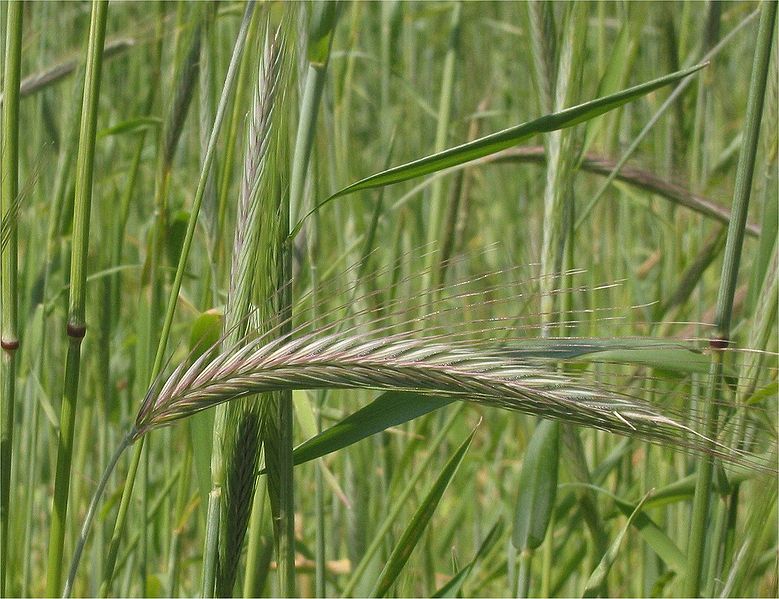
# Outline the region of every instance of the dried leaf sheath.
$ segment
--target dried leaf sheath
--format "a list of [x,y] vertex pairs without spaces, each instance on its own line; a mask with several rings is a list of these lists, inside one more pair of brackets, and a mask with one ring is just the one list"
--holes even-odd
[[469,401],[583,425],[629,436],[695,449],[703,448],[703,438],[687,426],[666,416],[654,406],[643,401],[586,385],[562,374],[548,371],[543,363],[504,355],[497,351],[456,347],[426,339],[410,339],[403,335],[368,340],[363,336],[324,335],[313,333],[293,340],[268,342],[261,338],[235,345],[210,362],[205,355],[189,367],[181,366],[171,375],[158,394],[150,393],[145,399],[136,421],[137,435],[221,403],[263,391],[287,389],[339,388],[403,389],[438,395],[454,396]]

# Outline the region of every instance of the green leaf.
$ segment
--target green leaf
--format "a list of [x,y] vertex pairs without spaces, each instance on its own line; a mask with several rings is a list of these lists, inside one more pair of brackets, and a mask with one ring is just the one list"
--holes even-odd
[[[213,410],[206,410],[193,415],[188,421],[189,432],[192,445],[194,467],[201,501],[206,505],[208,496],[211,489],[211,469],[212,435],[214,416]],[[222,309],[214,308],[202,313],[195,319],[191,326],[188,346],[193,360],[200,356],[218,341],[222,333],[224,315]]]
[[625,515],[630,516],[626,527],[632,525],[637,529],[643,539],[655,552],[667,566],[680,574],[684,574],[686,567],[686,557],[676,545],[645,512],[641,511],[651,496],[647,494],[637,506],[619,499],[615,502],[617,506]]
[[209,348],[215,345],[219,339],[222,333],[224,314],[222,308],[212,308],[200,314],[192,324],[191,328],[188,346],[193,360],[199,357]]
[[385,596],[405,565],[425,530],[433,515],[444,492],[457,470],[467,450],[476,431],[475,428],[448,461],[426,496],[413,515],[411,520],[393,549],[371,594],[372,597],[381,597]]
[[585,597],[594,597],[596,596],[617,556],[617,554],[628,529],[636,516],[638,515],[648,495],[646,495],[630,515],[626,524],[620,531],[607,551],[587,581],[583,595]]
[[453,403],[453,399],[433,398],[412,392],[390,391],[382,394],[371,403],[350,415],[343,420],[297,447],[293,454],[294,464],[298,465],[339,450],[372,435],[406,422]]
[[[514,342],[503,347],[502,351],[508,355],[527,359],[538,358],[547,358],[557,360],[564,360],[578,358],[608,351],[658,350],[678,349],[692,354],[701,355],[696,350],[678,341],[670,341],[659,339],[615,339],[581,338],[568,339],[546,338],[540,339],[524,340],[520,342]],[[630,354],[626,354],[622,361],[630,362]]]
[[584,360],[593,361],[640,365],[675,373],[688,374],[694,373],[707,374],[710,367],[710,361],[708,357],[700,353],[681,348],[666,347],[655,349],[635,349],[604,351],[591,356],[582,356]]
[[503,531],[503,521],[499,519],[490,530],[471,561],[456,574],[448,582],[431,596],[435,598],[452,598],[456,597],[461,593],[463,585],[479,560],[483,559],[500,537]]
[[150,129],[159,128],[163,121],[157,117],[147,117],[138,117],[125,121],[113,126],[102,130],[98,135],[99,138],[123,134],[129,134],[142,132]]
[[[639,365],[680,374],[708,374],[710,366],[710,359],[696,348],[682,342],[657,339],[600,339],[590,338],[568,339],[557,339],[551,338],[516,342],[501,348],[502,353],[520,358],[529,359],[535,358],[561,360],[572,360],[577,359],[582,361]],[[731,367],[726,374],[732,377],[736,374]]]
[[327,63],[329,58],[333,35],[339,14],[339,2],[315,2],[312,7],[313,11],[309,33],[307,51],[307,57],[312,66],[322,69]]
[[[708,64],[704,63],[687,69],[682,70],[610,95],[603,97],[494,133],[464,144],[382,171],[351,184],[328,197],[316,207],[314,211],[333,200],[354,192],[397,183],[433,173],[490,155],[518,144],[538,134],[564,129],[589,120],[637,99],[662,87],[676,82],[694,73]],[[304,217],[296,226],[289,237],[294,238],[302,224]]]
[[514,547],[519,551],[538,548],[544,540],[553,510],[556,496],[558,477],[560,430],[559,422],[544,420],[536,427],[526,451],[519,480],[519,491],[516,507],[512,540]]

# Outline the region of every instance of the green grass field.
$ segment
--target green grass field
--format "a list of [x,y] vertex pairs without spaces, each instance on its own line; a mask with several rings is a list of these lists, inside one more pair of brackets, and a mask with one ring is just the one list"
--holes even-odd
[[775,2],[109,2],[2,2],[1,288],[0,596],[502,596],[776,596],[779,591],[777,523],[778,93]]

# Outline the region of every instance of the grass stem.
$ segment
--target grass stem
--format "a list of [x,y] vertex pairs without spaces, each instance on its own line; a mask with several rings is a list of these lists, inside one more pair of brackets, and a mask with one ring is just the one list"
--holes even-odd
[[71,462],[81,359],[81,344],[86,331],[85,311],[86,299],[86,280],[91,202],[99,92],[108,3],[103,0],[93,0],[86,64],[85,83],[76,167],[75,202],[73,224],[73,241],[70,278],[69,311],[67,327],[68,347],[65,372],[65,380],[61,411],[53,505],[48,558],[47,581],[47,594],[52,597],[59,594],[71,473]]
[[[716,337],[712,342],[712,348],[722,350],[729,343],[734,300],[752,184],[755,161],[758,146],[760,129],[777,6],[775,2],[763,2],[761,6],[760,19],[749,90],[744,129],[744,138],[737,168],[731,220],[729,224],[720,286],[717,303],[716,324]],[[713,464],[713,458],[703,458],[699,464],[692,514],[691,528],[688,544],[688,563],[685,586],[685,595],[696,598],[700,592],[701,573],[703,568],[708,525]],[[718,423],[718,412],[724,381],[724,351],[715,351],[709,376],[708,397],[705,413],[704,434],[710,439],[716,438]]]
[[19,164],[19,100],[23,3],[18,0],[7,3],[7,23],[3,91],[5,100],[2,106],[2,137],[0,211],[0,222],[9,217],[8,234],[2,236],[4,243],[0,248],[0,310],[1,315],[0,328],[0,409],[2,420],[0,427],[0,596],[7,596],[6,592],[10,567],[9,555],[10,495],[16,389],[18,337],[18,292],[17,288],[18,270],[18,242],[17,219],[11,213],[18,194]]

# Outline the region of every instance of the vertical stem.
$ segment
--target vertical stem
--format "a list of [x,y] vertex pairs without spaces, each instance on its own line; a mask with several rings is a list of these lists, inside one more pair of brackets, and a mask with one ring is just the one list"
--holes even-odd
[[[248,26],[255,7],[255,0],[251,0],[247,3],[226,76],[198,183],[177,268],[169,294],[167,306],[161,330],[160,337],[150,377],[152,382],[161,370],[185,269],[193,239],[199,213],[205,192],[206,185],[229,97],[233,87],[248,31]],[[144,443],[142,438],[136,445],[131,468],[126,479],[119,512],[115,523],[113,536],[108,551],[108,556],[100,590],[101,595],[107,594],[113,577],[119,541],[123,532],[127,511]]]
[[[451,18],[450,40],[444,62],[438,111],[434,152],[442,151],[446,146],[450,123],[452,99],[454,86],[454,70],[459,47],[462,9],[462,2],[455,3]],[[431,191],[429,219],[427,233],[427,241],[430,245],[437,240],[442,227],[442,221],[444,209],[444,196],[443,181],[440,177],[433,181]],[[427,268],[430,269],[428,286],[435,287],[438,283],[440,266],[436,266],[436,260],[440,263],[440,259],[435,252],[429,251]]]
[[73,240],[70,277],[69,312],[67,327],[68,345],[65,370],[65,379],[61,411],[51,528],[50,535],[46,591],[49,596],[57,596],[61,578],[65,525],[67,512],[76,403],[78,391],[81,345],[86,329],[85,317],[86,277],[92,187],[98,102],[108,2],[103,0],[93,0],[90,27],[90,32],[86,63],[85,84],[76,168],[75,199],[73,222]]
[[[10,480],[13,436],[16,372],[16,356],[19,343],[17,332],[17,277],[18,243],[16,218],[11,218],[9,223],[10,229],[7,245],[2,248],[0,310],[2,317],[0,328],[0,343],[2,350],[0,361],[0,387],[2,410],[2,429],[0,433],[0,596],[6,596],[7,575],[9,570],[8,555],[8,542],[10,511]],[[12,206],[18,194],[18,147],[19,99],[22,23],[22,1],[8,2],[8,17],[4,73],[2,116],[2,191],[0,195],[0,221],[5,214],[10,218]]]
[[[286,198],[286,206],[282,204],[280,230],[283,240],[289,236],[290,224],[296,222],[302,202],[316,128],[316,122],[326,77],[334,29],[337,21],[337,7],[334,2],[318,6],[313,18],[309,38],[309,62],[293,156],[289,194]],[[282,391],[280,395],[276,422],[272,424],[278,436],[278,446],[275,451],[269,451],[266,444],[266,465],[270,465],[278,475],[277,481],[278,489],[268,489],[277,496],[276,500],[278,525],[276,529],[277,556],[280,595],[295,596],[294,486],[292,450],[293,439],[292,430],[293,408],[291,391]],[[281,291],[280,320],[286,324],[282,326],[281,336],[291,333],[292,298],[292,240],[282,248],[279,283]]]
[[[711,341],[713,349],[723,349],[729,341],[734,298],[749,202],[765,92],[777,4],[769,1],[762,4],[745,120],[744,138],[737,168],[731,220],[729,224],[716,315],[716,338]],[[693,597],[699,596],[701,574],[703,566],[711,488],[713,458],[706,458],[701,461],[698,471],[692,513],[691,531],[688,542],[688,563],[684,594]],[[708,401],[705,411],[704,434],[711,439],[716,438],[717,431],[718,405],[721,400],[723,382],[723,364],[724,352],[716,351],[713,357],[709,376]]]

